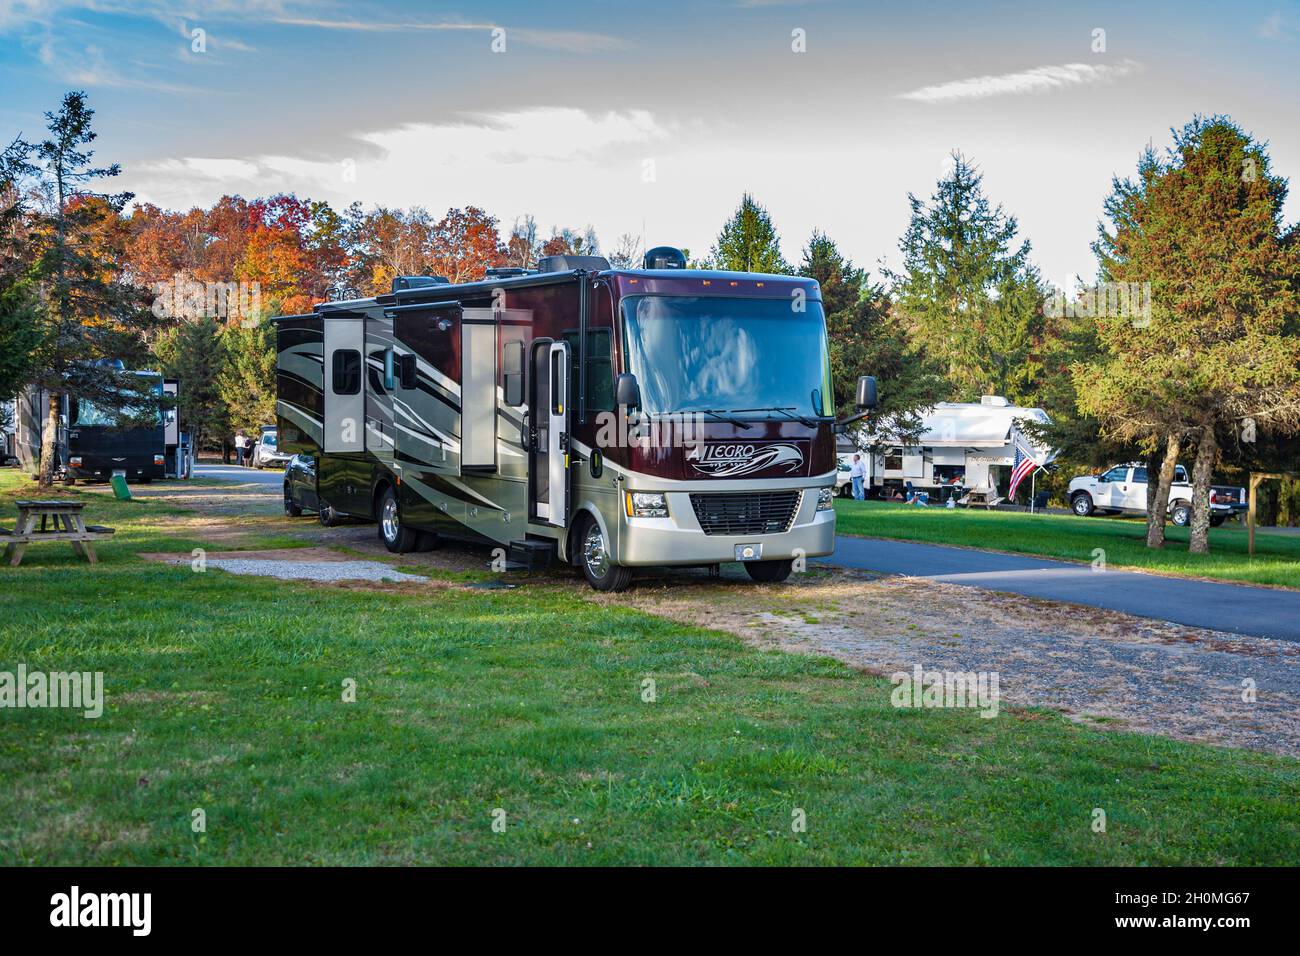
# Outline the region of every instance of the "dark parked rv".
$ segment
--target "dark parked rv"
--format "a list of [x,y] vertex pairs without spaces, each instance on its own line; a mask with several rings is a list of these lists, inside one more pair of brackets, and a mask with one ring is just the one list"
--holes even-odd
[[[594,588],[613,591],[627,586],[634,566],[713,565],[740,560],[756,581],[783,581],[795,560],[829,554],[834,544],[835,424],[824,318],[817,282],[799,277],[687,270],[676,250],[657,249],[648,269],[613,269],[600,257],[557,256],[542,260],[540,270],[454,285],[433,277],[398,277],[390,295],[319,305],[312,314],[279,318],[278,323],[278,413],[281,450],[317,456],[318,499],[336,512],[378,521],[381,538],[393,552],[432,546],[439,534],[496,542],[525,564],[556,559],[579,565]],[[874,382],[864,379],[859,389],[862,404],[874,404]]]
[[[193,459],[188,435],[180,432],[175,400],[180,386],[176,379],[164,379],[158,371],[127,372],[144,380],[146,390],[170,397],[169,406],[150,416],[149,422],[123,422],[124,408],[119,404],[108,407],[64,394],[56,397],[59,409],[54,455],[56,477],[65,480],[108,480],[117,472],[136,482],[166,477],[189,478]],[[40,460],[45,416],[51,398],[46,390],[32,385],[21,393],[14,402],[14,454],[24,468],[35,473]]]

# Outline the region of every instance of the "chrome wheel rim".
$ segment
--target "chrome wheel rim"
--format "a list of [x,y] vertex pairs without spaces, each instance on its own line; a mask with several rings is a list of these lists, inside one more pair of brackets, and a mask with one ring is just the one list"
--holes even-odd
[[583,550],[585,563],[592,576],[602,580],[609,571],[610,563],[604,547],[603,536],[598,526],[593,524],[588,530],[585,536]]
[[391,542],[396,540],[400,527],[396,500],[390,497],[385,499],[381,518],[383,533],[386,540]]
[[1080,497],[1075,500],[1075,512],[1082,516],[1086,516],[1088,509],[1087,499]]

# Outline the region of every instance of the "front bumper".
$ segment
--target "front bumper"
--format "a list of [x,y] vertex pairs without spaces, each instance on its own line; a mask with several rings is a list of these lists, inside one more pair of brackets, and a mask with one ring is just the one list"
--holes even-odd
[[165,464],[123,463],[116,463],[97,456],[82,456],[81,464],[76,466],[68,465],[67,472],[75,479],[89,481],[109,481],[114,473],[122,473],[128,481],[142,479],[165,479],[166,468]]
[[757,560],[779,560],[825,556],[833,553],[835,541],[835,514],[834,510],[816,511],[820,486],[802,489],[801,500],[788,530],[771,534],[725,535],[707,535],[697,519],[687,491],[667,492],[669,518],[629,518],[620,507],[616,562],[628,566],[684,566],[736,562],[738,546],[758,546]]

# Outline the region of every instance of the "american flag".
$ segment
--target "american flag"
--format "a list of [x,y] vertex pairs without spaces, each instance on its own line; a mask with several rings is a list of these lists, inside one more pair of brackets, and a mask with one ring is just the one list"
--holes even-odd
[[1008,498],[1014,499],[1017,488],[1021,481],[1028,476],[1037,468],[1038,464],[1031,454],[1024,450],[1020,442],[1016,440],[1014,446],[1014,456],[1013,469],[1010,480]]

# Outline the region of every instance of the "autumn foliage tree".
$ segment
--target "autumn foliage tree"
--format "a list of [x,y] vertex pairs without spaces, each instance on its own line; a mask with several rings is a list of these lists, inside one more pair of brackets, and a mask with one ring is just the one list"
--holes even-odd
[[[1287,180],[1272,173],[1266,149],[1227,117],[1198,117],[1174,133],[1174,145],[1164,157],[1145,151],[1135,180],[1117,181],[1106,204],[1108,221],[1095,245],[1104,279],[1150,284],[1150,317],[1137,324],[1125,315],[1103,315],[1098,322],[1103,354],[1076,371],[1081,404],[1093,411],[1110,431],[1143,434],[1165,448],[1160,484],[1167,485],[1180,450],[1195,445],[1190,552],[1208,552],[1210,482],[1224,442],[1269,431],[1284,436],[1300,431],[1300,251],[1296,229],[1282,223]],[[1152,505],[1163,512],[1159,498]]]

